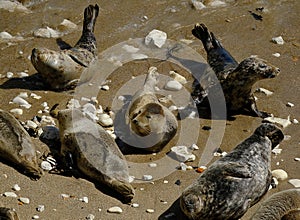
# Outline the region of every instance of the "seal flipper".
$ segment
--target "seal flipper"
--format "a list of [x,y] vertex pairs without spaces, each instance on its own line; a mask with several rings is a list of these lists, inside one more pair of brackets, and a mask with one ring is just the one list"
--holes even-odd
[[229,162],[223,166],[222,174],[228,176],[228,177],[241,178],[252,178],[253,176],[249,169],[243,164],[236,162]]
[[238,66],[237,62],[225,48],[223,48],[222,44],[218,41],[212,32],[209,32],[207,27],[203,24],[196,24],[193,30],[192,29],[192,34],[197,38],[201,40],[204,47],[207,53],[208,62],[209,64],[213,69],[219,78],[219,73],[225,70],[226,71],[232,68],[234,68]]

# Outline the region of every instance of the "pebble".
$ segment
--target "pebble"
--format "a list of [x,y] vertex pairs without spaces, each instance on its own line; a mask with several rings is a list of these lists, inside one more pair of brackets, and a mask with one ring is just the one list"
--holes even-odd
[[157,166],[157,164],[155,163],[151,163],[147,165],[152,168],[158,167]]
[[272,42],[277,43],[275,44],[283,45],[284,44],[284,40],[283,40],[282,36],[277,36],[279,37],[274,37],[272,38]]
[[276,53],[272,54],[274,57],[280,57],[281,56],[280,53]]
[[216,7],[225,6],[226,4],[224,1],[216,0],[209,2],[209,6]]
[[123,101],[127,100],[126,99],[126,97],[124,96],[118,96],[118,100]]
[[116,206],[112,207],[107,210],[109,213],[118,213],[119,214],[123,212],[123,211],[120,207]]
[[199,150],[199,147],[195,144],[191,144],[193,145],[189,148],[192,150]]
[[41,218],[37,215],[35,215],[31,218],[34,219],[38,219]]
[[102,114],[100,114],[99,117],[99,121],[100,125],[104,126],[105,127],[111,126],[113,125],[113,121],[112,119],[108,114],[104,113]]
[[153,179],[154,178],[150,175],[143,175],[142,179],[146,181],[149,181]]
[[181,162],[180,165],[180,169],[184,171],[188,170],[187,169],[187,165],[185,163]]
[[19,200],[21,202],[25,204],[29,204],[30,202],[29,198],[24,197],[20,197]]
[[281,154],[282,150],[282,149],[277,146],[273,149],[272,148],[272,153],[274,153],[276,155]]
[[42,161],[41,164],[41,168],[44,170],[49,171],[53,169],[53,168],[50,162],[46,161]]
[[81,106],[79,102],[79,100],[75,99],[70,99],[68,102],[66,107],[68,108],[66,109],[78,108],[82,107]]
[[273,123],[284,128],[288,127],[291,124],[290,117],[289,115],[287,119],[285,119],[272,116],[270,117],[264,118],[263,122],[268,122]]
[[297,188],[300,187],[300,179],[290,179],[288,182],[293,185],[293,186]]
[[23,110],[19,108],[13,108],[15,109],[11,109],[10,112],[16,115],[22,115],[23,114]]
[[296,119],[293,119],[292,122],[294,124],[298,124],[300,122]]
[[46,28],[40,28],[34,31],[33,34],[35,37],[46,38],[57,38],[61,36],[61,33],[60,32],[53,29],[47,26]]
[[34,93],[32,93],[29,95],[33,98],[38,100],[42,98],[42,97]]
[[128,179],[129,183],[132,183],[134,181],[135,177],[133,176],[129,176],[129,181]]
[[34,122],[30,120],[27,120],[26,123],[26,125],[28,128],[35,129],[39,126]]
[[165,32],[155,29],[151,31],[145,38],[145,43],[147,46],[151,44],[153,44],[159,48],[161,48],[165,43],[167,39],[167,34]]
[[10,72],[7,72],[6,75],[7,78],[9,79],[13,77],[14,73]]
[[4,31],[0,33],[0,38],[3,39],[10,39],[14,37],[9,33],[5,31]]
[[16,74],[20,77],[19,78],[27,77],[29,75],[27,73],[23,72],[19,72]]
[[174,111],[178,110],[177,106],[173,105],[172,104],[169,108],[170,111]]
[[140,49],[130,45],[125,44],[122,48],[123,49],[129,53],[137,53]]
[[294,158],[295,161],[300,161],[300,158]]
[[45,206],[43,205],[37,205],[39,206],[35,209],[39,212],[43,212],[45,210]]
[[273,92],[264,88],[259,88],[255,91],[260,92],[266,95],[267,96],[269,96],[273,94]]
[[63,199],[70,198],[70,195],[66,194],[60,194],[60,195]]
[[81,201],[85,203],[88,203],[89,201],[88,197],[83,197],[78,200]]
[[183,86],[182,85],[182,84],[175,80],[170,80],[172,81],[168,81],[165,85],[164,87],[166,90],[173,91],[177,91],[181,90]]
[[201,10],[207,7],[201,2],[203,1],[195,0],[191,0],[191,2],[193,6],[196,10]]
[[100,89],[106,91],[107,91],[111,88],[107,85],[102,85],[104,86],[100,86]]
[[12,101],[13,103],[18,104],[18,105],[27,109],[29,109],[31,106],[31,104],[30,104],[24,99],[22,97],[16,96]]
[[138,208],[139,206],[139,204],[137,203],[133,203],[131,206],[135,208]]
[[289,102],[285,105],[288,107],[294,107],[294,104],[290,102]]
[[3,196],[8,197],[17,198],[18,197],[16,193],[12,192],[5,192],[4,191]]
[[175,156],[178,160],[182,162],[193,161],[196,159],[196,156],[188,151],[187,147],[185,146],[175,146],[171,148],[171,150],[170,154]]
[[69,20],[68,19],[64,19],[57,28],[62,32],[68,33],[76,29],[77,27],[78,26]]
[[168,183],[168,180],[164,180],[163,183],[166,184]]
[[96,217],[92,214],[90,214],[85,218],[88,220],[94,220],[95,218]]
[[21,189],[19,185],[17,184],[15,184],[12,189],[16,191],[20,191]]
[[282,181],[287,179],[288,177],[288,176],[287,172],[282,169],[277,169],[272,171],[272,176],[276,178],[277,180]]
[[147,209],[146,212],[149,213],[154,213],[154,209]]
[[186,78],[182,76],[174,71],[170,71],[169,73],[172,78],[182,84],[186,84],[187,82]]

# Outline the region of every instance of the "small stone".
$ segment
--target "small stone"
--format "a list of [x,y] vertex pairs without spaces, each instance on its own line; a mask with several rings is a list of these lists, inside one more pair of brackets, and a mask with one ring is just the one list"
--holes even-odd
[[17,184],[15,184],[12,189],[16,191],[20,191],[21,189],[19,185]]
[[66,194],[60,194],[60,195],[63,199],[70,198],[70,195]]
[[96,217],[92,214],[90,214],[85,218],[88,220],[94,220],[95,218]]
[[187,165],[184,163],[180,163],[180,166],[181,170],[186,171],[187,169]]
[[45,206],[43,205],[37,205],[39,206],[35,209],[39,212],[43,212],[45,210]]
[[14,74],[12,72],[8,72],[7,71],[6,76],[8,79],[12,78]]
[[134,181],[135,177],[133,176],[129,176],[129,183],[132,183]]
[[167,34],[165,32],[158,30],[155,29],[151,31],[145,38],[145,43],[147,46],[151,44],[153,44],[159,48],[161,48],[165,43],[167,39]]
[[99,117],[99,121],[100,125],[104,126],[105,127],[111,126],[113,125],[113,121],[112,119],[108,114],[104,113],[102,114],[100,114]]
[[273,94],[273,92],[268,90],[264,88],[259,88],[255,91],[260,92],[266,95],[267,96],[269,96]]
[[0,33],[0,38],[3,39],[10,39],[14,37],[9,33],[5,31],[4,31]]
[[209,4],[209,6],[214,7],[226,6],[225,5],[227,4],[225,2],[218,0],[213,0],[215,1],[210,1]]
[[118,213],[119,214],[123,212],[123,211],[120,207],[116,206],[112,207],[107,210],[109,213]]
[[44,170],[49,171],[53,169],[52,165],[50,165],[52,164],[47,161],[42,161],[41,164],[41,168]]
[[25,204],[29,204],[30,202],[29,198],[24,197],[20,197],[19,200],[21,202]]
[[273,123],[283,128],[289,127],[288,126],[291,124],[290,117],[289,115],[287,119],[280,118],[272,116],[270,117],[264,118],[263,122],[268,122]]
[[139,204],[137,203],[133,203],[131,206],[135,208],[138,208],[139,206]]
[[186,78],[182,76],[174,71],[170,71],[169,73],[172,78],[182,84],[186,84],[187,82]]
[[28,73],[23,72],[19,72],[16,74],[20,77],[19,78],[27,77],[28,75]]
[[89,201],[88,197],[83,197],[78,200],[81,201],[85,203],[88,203]]
[[189,148],[192,150],[199,150],[199,147],[195,144],[191,144],[193,145]]
[[183,86],[182,85],[182,84],[175,80],[170,80],[172,81],[168,81],[165,85],[164,87],[166,90],[173,91],[177,91],[181,90]]
[[289,102],[285,105],[288,107],[294,107],[294,104],[290,102]]
[[282,36],[277,36],[279,37],[274,37],[272,38],[272,42],[277,43],[275,44],[283,45],[284,44],[284,40],[283,40]]
[[147,209],[146,212],[149,213],[154,213],[154,209]]
[[274,57],[280,57],[281,56],[280,53],[276,53],[272,54]]
[[295,161],[300,161],[300,158],[294,158]]
[[35,215],[31,218],[34,219],[38,219],[41,218],[37,215]]
[[300,179],[290,179],[288,182],[293,185],[293,186],[297,188],[300,187]]
[[292,122],[294,124],[298,124],[300,122],[296,119],[293,119]]
[[10,112],[16,115],[22,115],[23,114],[23,110],[19,108],[13,108],[15,109],[11,109]]
[[180,180],[176,180],[175,183],[176,185],[180,186],[181,185],[181,181]]
[[5,192],[4,191],[3,196],[8,197],[16,198],[19,197],[15,194],[17,193],[12,192]]
[[173,105],[172,104],[169,108],[170,111],[174,111],[178,110],[177,106]]
[[281,154],[282,150],[282,149],[277,146],[273,149],[272,148],[272,153],[274,153],[276,155]]
[[186,146],[175,146],[171,148],[170,156],[174,156],[181,162],[194,161],[196,157],[195,156],[195,155],[189,152]]
[[153,179],[154,178],[150,175],[143,175],[142,179],[146,181],[149,181]]
[[42,97],[34,93],[31,93],[30,96],[35,99],[37,99],[37,100],[42,98]]
[[27,127],[35,130],[38,126],[36,123],[30,120],[28,120],[27,119],[26,124]]
[[100,86],[101,91],[102,90],[107,91],[110,89],[108,85],[102,85],[104,86]]
[[282,181],[287,179],[288,177],[288,176],[287,172],[282,169],[277,169],[272,171],[272,176],[274,176],[277,180]]
[[126,99],[126,97],[124,96],[118,96],[118,100],[123,101],[127,100]]
[[11,101],[16,104],[17,104],[22,107],[24,107],[28,109],[32,106],[24,99],[21,97],[17,96]]
[[207,7],[201,2],[203,1],[195,0],[191,0],[191,2],[193,6],[196,10],[201,10]]
[[168,183],[168,180],[164,180],[163,183],[166,184]]
[[157,166],[157,164],[155,163],[151,163],[147,165],[152,168],[158,167]]

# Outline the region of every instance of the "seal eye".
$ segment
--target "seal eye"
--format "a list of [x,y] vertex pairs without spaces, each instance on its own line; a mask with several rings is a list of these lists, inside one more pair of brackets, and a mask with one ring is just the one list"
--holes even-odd
[[151,119],[151,115],[147,115],[146,118]]

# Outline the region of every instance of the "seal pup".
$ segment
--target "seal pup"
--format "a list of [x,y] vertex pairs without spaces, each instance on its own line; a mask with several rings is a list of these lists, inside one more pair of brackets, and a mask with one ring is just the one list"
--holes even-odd
[[256,129],[252,135],[234,148],[230,153],[211,164],[198,178],[197,180],[184,190],[180,198],[180,206],[185,215],[191,219],[207,220],[212,219],[219,220],[234,219],[239,219],[248,209],[259,201],[268,190],[271,183],[272,177],[270,168],[271,158],[271,150],[283,140],[284,136],[282,132],[276,125],[268,123],[264,123]]
[[251,220],[278,220],[285,219],[287,220],[300,219],[300,189],[295,188],[297,189],[290,189],[278,192],[269,197],[266,201],[263,202],[256,212],[252,217]]
[[16,165],[24,174],[34,179],[39,179],[43,173],[37,161],[36,149],[29,135],[16,118],[8,112],[0,109],[0,125],[1,129],[0,134],[0,158],[5,162],[11,163]]
[[133,97],[132,102],[129,106],[128,116],[127,121],[129,121],[130,130],[137,136],[137,142],[142,149],[152,152],[157,152],[161,150],[175,135],[178,127],[178,123],[174,114],[167,108],[160,103],[155,93],[155,86],[157,85],[158,81],[159,74],[156,67],[150,67],[147,75],[142,89],[136,92]]
[[[264,79],[273,78],[279,74],[280,70],[266,61],[254,56],[249,57],[238,63],[216,38],[213,33],[208,31],[207,27],[203,24],[196,24],[192,32],[195,37],[201,40],[204,47],[207,53],[207,59],[209,64],[215,73],[219,81],[224,93],[228,115],[233,115],[239,113],[246,113],[251,115],[265,118],[269,116],[269,114],[258,110],[256,104],[252,89],[253,85],[258,81]],[[191,95],[197,100],[204,100],[201,96],[203,93],[201,86],[198,82],[194,87],[194,90]],[[209,90],[205,92],[209,92]]]
[[61,90],[68,89],[72,88],[77,85],[79,79],[82,72],[96,59],[97,55],[97,50],[96,39],[94,33],[95,22],[99,12],[99,7],[96,3],[96,6],[90,5],[84,10],[84,15],[83,28],[81,37],[74,47],[67,49],[59,51],[55,51],[44,48],[33,48],[31,56],[31,61],[34,67],[41,75],[50,88],[54,90]]
[[56,110],[57,105],[54,105],[50,112],[51,116],[58,119],[59,123],[59,129],[61,144],[61,148],[60,153],[63,158],[65,158],[65,163],[72,167],[74,163],[80,171],[93,181],[104,184],[121,194],[124,198],[124,202],[130,202],[134,195],[134,190],[129,181],[129,176],[128,167],[125,158],[119,149],[113,138],[98,124],[85,117],[83,113],[78,109],[74,109]]

